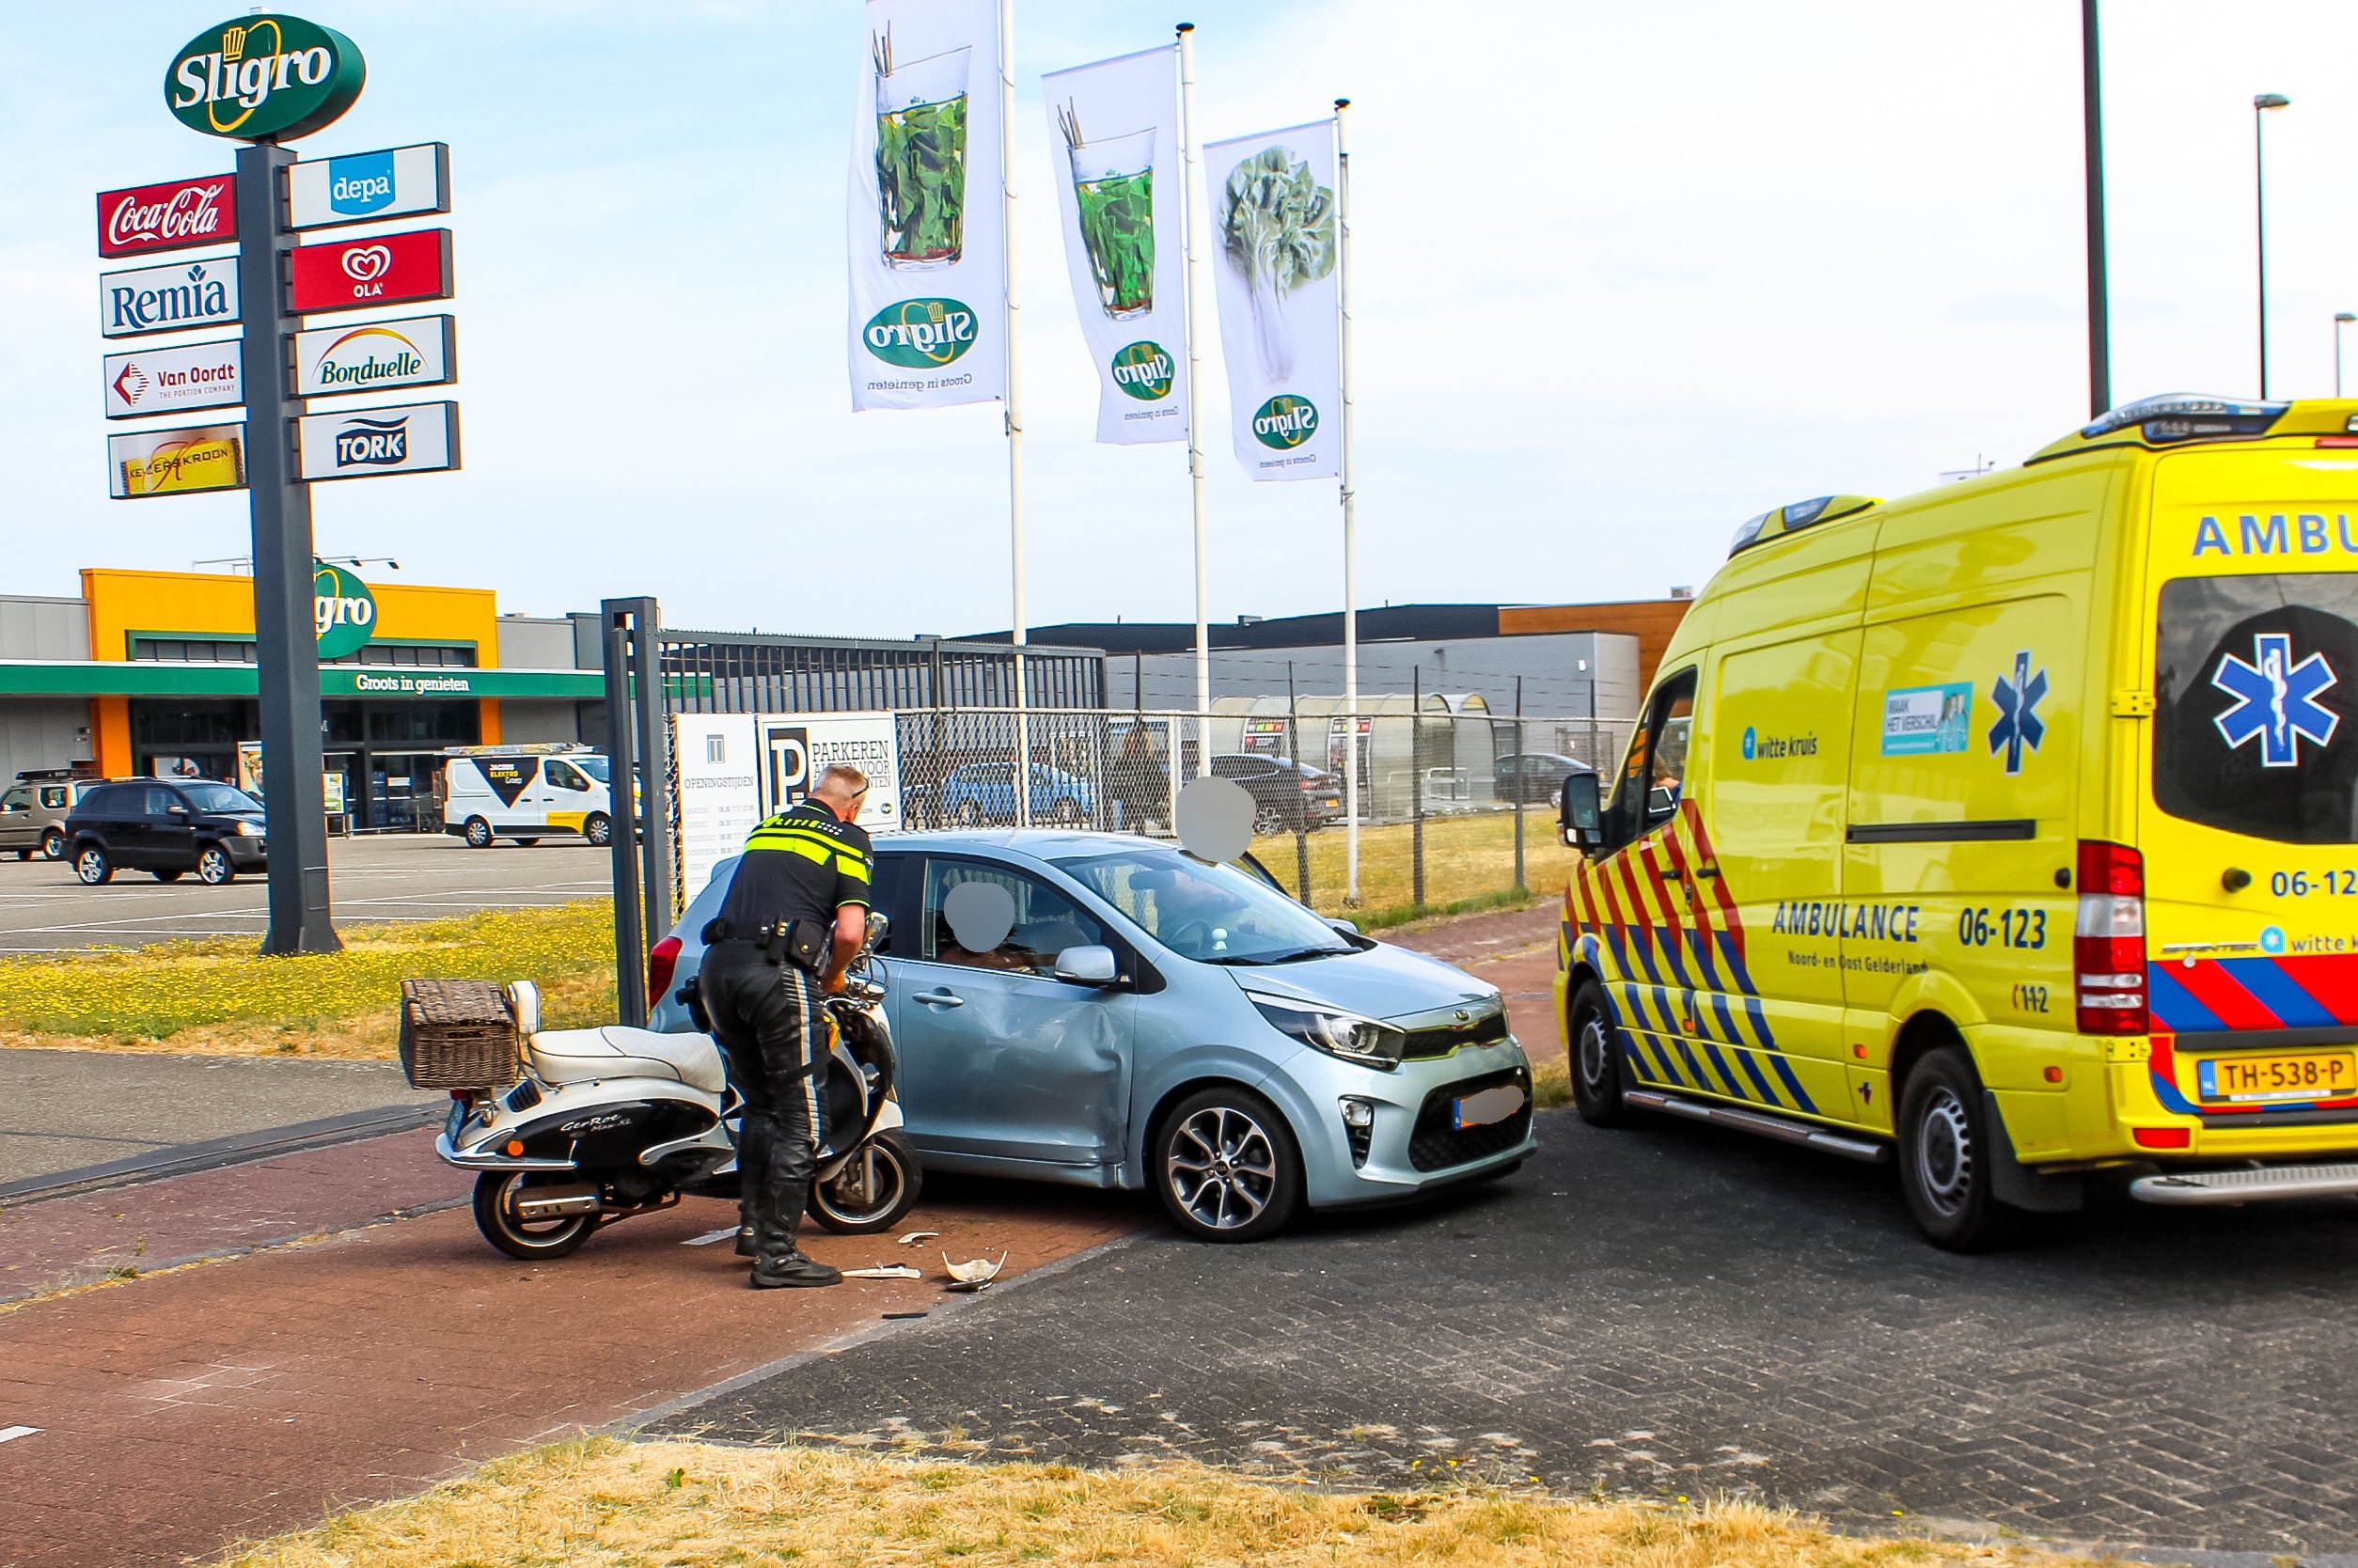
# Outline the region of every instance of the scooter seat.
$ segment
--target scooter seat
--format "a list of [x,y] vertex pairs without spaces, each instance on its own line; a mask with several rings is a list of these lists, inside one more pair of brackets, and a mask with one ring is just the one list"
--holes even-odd
[[709,1037],[695,1033],[666,1033],[614,1025],[595,1028],[540,1032],[529,1039],[525,1049],[535,1076],[551,1085],[625,1076],[668,1078],[717,1096],[725,1090],[724,1065],[719,1052]]

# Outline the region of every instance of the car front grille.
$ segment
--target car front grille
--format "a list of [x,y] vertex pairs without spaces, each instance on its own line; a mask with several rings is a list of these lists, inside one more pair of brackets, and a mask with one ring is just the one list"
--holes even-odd
[[[1517,1146],[1528,1137],[1532,1123],[1531,1077],[1528,1068],[1519,1067],[1463,1080],[1436,1089],[1426,1097],[1410,1136],[1409,1164],[1420,1171],[1437,1170],[1475,1161]],[[1454,1104],[1458,1098],[1511,1083],[1522,1089],[1526,1101],[1521,1110],[1501,1121],[1466,1129],[1454,1128]]]
[[1462,1027],[1454,1023],[1407,1030],[1404,1059],[1428,1059],[1445,1057],[1461,1046],[1489,1043],[1508,1038],[1509,1028],[1504,1011],[1501,1008]]

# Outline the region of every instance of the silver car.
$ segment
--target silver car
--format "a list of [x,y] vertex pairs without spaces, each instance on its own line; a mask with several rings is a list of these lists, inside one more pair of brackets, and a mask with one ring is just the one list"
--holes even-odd
[[[877,840],[874,892],[892,927],[882,949],[907,1134],[928,1169],[1155,1191],[1181,1229],[1208,1240],[1252,1241],[1278,1231],[1300,1210],[1392,1201],[1511,1172],[1534,1148],[1529,1060],[1509,1031],[1501,994],[1448,964],[1331,924],[1244,869],[1198,861],[1166,843],[1121,835],[1048,831],[904,833]],[[656,1029],[695,1029],[684,997],[735,863],[725,860],[655,957],[674,964],[652,1021]],[[1004,942],[980,954],[960,947],[942,912],[949,892],[969,880],[996,884],[1013,896],[1016,921]]]

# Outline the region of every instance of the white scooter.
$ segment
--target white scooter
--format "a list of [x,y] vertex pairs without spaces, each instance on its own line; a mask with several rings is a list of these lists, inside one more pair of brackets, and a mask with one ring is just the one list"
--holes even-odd
[[[547,1260],[573,1253],[604,1223],[675,1206],[682,1195],[737,1199],[736,1135],[744,1100],[726,1076],[723,1054],[707,1034],[664,1033],[618,1026],[541,1032],[537,991],[527,980],[508,987],[508,1002],[524,1043],[522,1080],[503,1091],[458,1094],[436,1150],[452,1166],[478,1171],[473,1208],[479,1231],[496,1249],[520,1260]],[[808,1212],[823,1228],[841,1233],[872,1234],[896,1226],[918,1200],[922,1173],[901,1131],[903,1120],[893,1087],[897,1062],[882,1004],[885,992],[873,952],[887,917],[872,914],[841,993],[827,997],[830,1065],[824,1083],[829,1137],[820,1152]]]

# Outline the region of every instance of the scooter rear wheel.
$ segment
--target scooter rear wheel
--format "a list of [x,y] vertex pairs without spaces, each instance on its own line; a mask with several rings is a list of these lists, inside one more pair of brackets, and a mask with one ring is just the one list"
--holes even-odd
[[524,1261],[542,1261],[564,1257],[580,1247],[599,1223],[595,1215],[574,1215],[543,1221],[526,1221],[513,1215],[510,1204],[527,1186],[527,1173],[517,1171],[485,1171],[479,1174],[473,1196],[474,1215],[480,1232],[491,1245],[508,1256]]
[[909,1147],[898,1130],[887,1130],[872,1137],[829,1178],[812,1182],[809,1214],[824,1229],[841,1234],[873,1234],[895,1227],[914,1206],[921,1191],[922,1170]]

